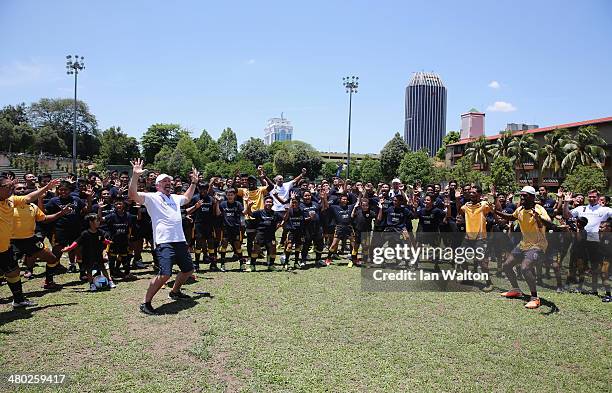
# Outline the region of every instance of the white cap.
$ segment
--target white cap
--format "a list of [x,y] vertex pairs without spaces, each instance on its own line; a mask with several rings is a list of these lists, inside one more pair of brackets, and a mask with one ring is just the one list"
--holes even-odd
[[520,192],[523,193],[531,194],[532,195],[536,195],[536,190],[531,186],[524,186]]
[[394,178],[392,181],[392,183],[401,183],[400,179],[398,178]]
[[166,178],[169,178],[172,182],[173,178],[170,175],[163,173],[156,177],[155,184],[157,184]]

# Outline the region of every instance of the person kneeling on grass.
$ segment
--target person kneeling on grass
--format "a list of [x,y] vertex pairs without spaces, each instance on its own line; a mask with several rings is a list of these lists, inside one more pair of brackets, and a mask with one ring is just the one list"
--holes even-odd
[[520,196],[521,206],[512,214],[503,213],[497,205],[495,214],[509,221],[518,220],[522,236],[521,242],[513,250],[503,265],[504,271],[512,287],[509,291],[500,294],[507,298],[521,298],[523,295],[518,285],[516,274],[513,267],[520,263],[523,276],[527,282],[531,295],[530,300],[524,307],[531,309],[535,309],[542,305],[537,293],[536,279],[534,268],[546,250],[548,243],[546,237],[546,227],[556,227],[552,222],[546,211],[542,206],[535,203],[536,190],[530,186],[525,186],[521,191]]
[[81,233],[81,235],[70,245],[61,249],[61,253],[70,252],[79,246],[81,250],[82,260],[82,265],[85,271],[90,291],[98,290],[94,283],[93,270],[100,272],[107,278],[110,288],[116,288],[109,270],[108,263],[104,260],[103,253],[106,247],[112,242],[107,239],[108,235],[106,232],[100,229],[100,220],[97,213],[90,213],[85,216],[85,220],[87,221],[89,228]]
[[155,246],[155,253],[159,262],[159,275],[151,280],[143,302],[140,306],[140,311],[148,315],[158,315],[150,303],[155,295],[169,279],[172,273],[172,264],[177,263],[181,271],[178,275],[168,296],[171,300],[190,299],[190,296],[181,292],[180,288],[193,273],[193,263],[182,227],[181,206],[186,204],[192,199],[199,177],[198,169],[192,168],[191,175],[191,185],[182,195],[172,194],[172,177],[166,174],[161,174],[156,177],[155,181],[157,192],[138,192],[138,177],[144,173],[143,162],[140,158],[131,162],[133,168],[132,175],[129,183],[128,198],[137,203],[145,205],[152,221],[153,239]]

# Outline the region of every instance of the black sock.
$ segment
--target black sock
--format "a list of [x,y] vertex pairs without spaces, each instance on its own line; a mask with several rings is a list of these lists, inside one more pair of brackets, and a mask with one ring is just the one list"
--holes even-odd
[[13,283],[9,282],[8,281],[8,285],[13,295],[14,301],[14,302],[19,303],[24,301],[25,300],[22,289],[22,283],[20,278],[19,281]]
[[53,278],[56,267],[57,266],[51,266],[47,265],[46,267],[45,274],[45,278],[47,282],[53,282]]
[[531,297],[537,298],[538,297],[537,292],[531,292]]

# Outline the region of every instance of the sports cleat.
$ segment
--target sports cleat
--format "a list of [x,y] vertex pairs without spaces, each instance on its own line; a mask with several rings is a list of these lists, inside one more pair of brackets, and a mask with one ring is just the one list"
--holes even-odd
[[288,271],[289,269],[289,268],[288,264],[284,263],[282,266],[283,270]]
[[245,271],[248,272],[255,272],[256,270],[256,268],[254,264],[249,264],[246,269]]
[[168,295],[168,298],[172,300],[189,299],[192,297],[184,293],[179,290],[178,292],[170,291]]
[[523,297],[523,293],[519,290],[514,290],[514,289],[509,291],[501,293],[501,296],[508,298],[521,298]]
[[140,304],[139,308],[142,313],[153,316],[158,315],[160,314],[153,308],[153,307],[146,304],[147,303],[143,303],[141,304]]
[[33,272],[30,270],[26,270],[23,275],[23,278],[26,279],[30,280],[30,279],[34,278],[33,276]]
[[24,300],[20,302],[16,302],[13,300],[12,304],[13,308],[22,308],[36,306],[37,304],[37,303],[24,299]]
[[61,288],[61,285],[58,284],[52,281],[47,281],[45,280],[42,286],[43,289],[50,290],[57,290]]
[[561,286],[559,287],[557,287],[556,292],[556,293],[560,294],[564,292],[564,288]]
[[133,262],[133,267],[137,269],[142,269],[146,267],[143,262],[142,259],[138,260]]
[[608,295],[606,295],[602,298],[602,302],[607,303],[608,303],[612,302],[612,296]]
[[525,303],[525,308],[530,309],[536,309],[536,308],[540,307],[541,303],[540,299],[536,297],[531,297],[530,301],[526,304]]
[[332,260],[330,258],[326,258],[324,262],[325,266],[330,266],[332,264]]
[[75,273],[77,272],[77,268],[75,264],[70,264],[68,268],[68,273]]
[[110,281],[109,284],[109,286],[111,289],[116,288],[117,285],[112,281]]
[[348,268],[352,268],[354,264],[352,260],[349,260],[348,264],[347,265]]
[[219,269],[220,272],[227,272],[225,265],[225,263],[221,263]]

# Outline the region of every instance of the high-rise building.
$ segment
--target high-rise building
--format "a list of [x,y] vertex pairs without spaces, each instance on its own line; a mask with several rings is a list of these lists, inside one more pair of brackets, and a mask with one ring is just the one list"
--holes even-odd
[[507,125],[505,131],[509,131],[513,132],[530,130],[539,128],[539,126],[537,125],[531,125],[522,123],[516,124],[518,123],[507,123]]
[[460,137],[461,139],[470,138],[477,138],[484,135],[484,129],[485,113],[479,112],[477,109],[473,108],[470,111],[461,115],[461,126]]
[[284,118],[282,112],[280,118],[272,118],[268,120],[267,125],[264,130],[264,144],[269,145],[276,141],[291,141],[292,139],[293,127],[290,122],[285,118]]
[[414,150],[418,150],[424,148],[428,150],[430,155],[434,156],[442,145],[442,140],[446,132],[446,109],[447,92],[439,75],[434,73],[418,72],[413,75],[406,89],[405,102],[405,123],[404,138],[407,144]]

